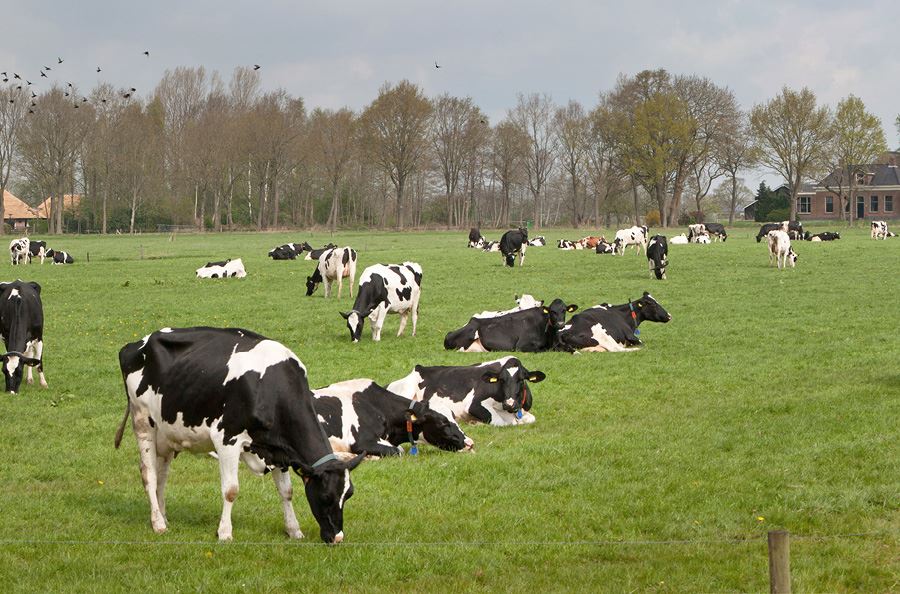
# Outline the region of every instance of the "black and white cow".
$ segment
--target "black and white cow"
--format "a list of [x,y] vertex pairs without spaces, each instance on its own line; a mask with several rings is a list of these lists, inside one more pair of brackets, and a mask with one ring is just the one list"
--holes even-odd
[[74,264],[74,259],[68,252],[50,249],[45,252],[45,256],[51,259],[52,264]]
[[246,277],[246,272],[241,257],[233,260],[229,259],[224,261],[214,262],[209,262],[196,270],[196,274],[197,278],[242,278]]
[[355,282],[357,258],[357,252],[348,246],[341,248],[334,248],[323,252],[312,275],[306,278],[307,296],[311,296],[321,282],[325,282],[325,298],[329,297],[332,283],[337,282],[338,286],[338,298],[341,298],[343,278],[350,278],[350,297],[353,297],[352,288]]
[[500,239],[500,249],[507,267],[514,267],[516,254],[520,258],[519,262],[520,268],[523,264],[526,250],[528,243],[527,229],[521,228],[517,228],[519,229],[506,231]]
[[784,221],[779,223],[764,223],[761,227],[756,237],[756,241],[759,242],[770,233],[768,232],[775,230],[781,230],[787,233],[793,231],[800,235],[798,236],[803,238],[804,232],[801,221]]
[[444,349],[466,352],[515,351],[536,352],[558,348],[557,332],[564,327],[566,314],[577,309],[577,305],[567,305],[560,299],[556,299],[548,306],[537,307],[490,318],[472,317],[465,326],[447,334],[444,340]]
[[775,263],[779,269],[786,268],[789,263],[792,268],[795,267],[798,256],[794,251],[791,245],[791,241],[787,232],[779,229],[770,231],[767,235],[767,240],[769,252],[770,265]]
[[326,251],[337,247],[337,245],[332,243],[327,244],[321,248],[317,249],[312,249],[308,243],[304,243],[306,249],[308,253],[304,257],[305,260],[318,260],[322,254]]
[[533,247],[542,247],[546,245],[546,238],[543,236],[538,236],[534,238],[527,241],[527,245]]
[[6,352],[0,356],[6,391],[14,394],[19,391],[24,369],[27,365],[27,384],[33,384],[33,366],[38,367],[40,385],[46,388],[47,384],[43,370],[43,344],[42,340],[43,328],[43,310],[40,296],[41,288],[37,282],[16,281],[0,283],[0,331]]
[[392,264],[378,264],[367,267],[363,272],[359,284],[358,292],[352,311],[340,315],[346,319],[352,342],[359,342],[366,316],[372,321],[372,341],[380,341],[382,327],[388,313],[396,313],[400,315],[400,322],[397,337],[403,334],[410,313],[412,320],[412,337],[416,334],[418,310],[422,277],[422,268],[418,263],[406,261],[402,265]]
[[576,250],[576,242],[574,241],[563,239],[558,240],[557,248],[563,250]]
[[635,253],[640,253],[642,247],[646,253],[647,236],[649,231],[647,226],[634,226],[630,228],[616,231],[614,242],[618,254],[623,255],[627,246],[631,245],[635,246]]
[[704,223],[705,228],[708,234],[714,236],[724,242],[727,240],[727,233],[725,228],[723,224],[719,223]]
[[290,538],[303,538],[292,504],[292,488],[289,471],[293,470],[303,477],[307,499],[319,527],[322,541],[339,544],[343,539],[343,508],[354,492],[349,473],[365,457],[361,455],[346,463],[337,459],[316,414],[305,368],[297,356],[282,344],[246,330],[209,328],[162,329],[122,348],[118,354],[128,400],[125,416],[116,433],[115,445],[118,449],[129,413],[140,454],[141,476],[149,499],[152,527],[158,534],[167,531],[165,488],[171,462],[180,451],[203,453],[215,451],[219,461],[223,509],[217,532],[219,540],[232,540],[231,510],[239,491],[238,465],[241,460],[257,475],[271,471],[282,502],[285,530]]
[[518,358],[507,356],[496,360],[468,366],[436,366],[428,367],[416,365],[412,373],[389,384],[388,390],[415,401],[425,401],[435,410],[449,411],[458,421],[480,422],[497,426],[504,426],[534,423],[535,416],[529,412],[532,407],[533,398],[529,383],[536,383],[546,379],[542,371],[528,371]]
[[403,454],[402,444],[409,443],[412,447],[422,437],[424,441],[438,448],[449,451],[471,450],[475,442],[464,434],[452,415],[432,410],[427,403],[415,401],[391,392],[369,379],[354,379],[313,390],[315,398],[314,404],[319,420],[335,451],[381,457]]
[[502,316],[511,313],[528,309],[539,307],[543,306],[543,300],[536,300],[531,294],[524,294],[520,297],[519,295],[514,296],[517,306],[511,309],[499,311],[495,310],[486,310],[472,316],[478,318],[492,318]]
[[297,243],[292,242],[274,248],[268,252],[268,256],[275,260],[293,260],[303,253],[304,250],[311,250],[311,248],[307,242]]
[[871,221],[871,239],[880,239],[885,240],[888,236],[888,226],[886,221]]
[[560,331],[559,340],[569,349],[593,352],[621,352],[632,349],[627,348],[641,345],[638,326],[644,321],[666,323],[671,320],[671,316],[647,291],[640,299],[620,305],[601,304],[587,309],[571,318],[570,322]]
[[483,243],[475,247],[479,247],[485,252],[500,252],[500,241],[488,241]]
[[46,241],[38,240],[30,240],[29,245],[29,264],[32,258],[40,258],[42,265],[46,256],[48,256],[47,251],[47,246]]
[[10,242],[9,247],[12,265],[17,265],[21,263],[28,263],[30,255],[30,241],[26,236],[25,238],[14,239]]
[[470,229],[468,240],[468,244],[467,244],[469,248],[478,248],[482,247],[485,243],[485,238],[480,234],[480,228],[474,227]]
[[666,237],[661,235],[654,235],[649,241],[646,252],[649,268],[652,274],[655,274],[656,278],[660,280],[666,279],[666,269],[668,262],[667,258],[668,252],[668,247]]
[[839,232],[823,232],[811,235],[807,241],[831,241],[841,239]]
[[604,241],[599,241],[596,246],[595,251],[598,254],[615,254],[616,250],[615,244]]

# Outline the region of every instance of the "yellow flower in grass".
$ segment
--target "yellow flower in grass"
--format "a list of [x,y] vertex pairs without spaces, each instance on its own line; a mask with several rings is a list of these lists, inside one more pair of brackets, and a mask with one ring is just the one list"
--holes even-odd
[[762,522],[766,520],[765,519],[763,516],[757,516],[757,518],[756,518],[758,522]]

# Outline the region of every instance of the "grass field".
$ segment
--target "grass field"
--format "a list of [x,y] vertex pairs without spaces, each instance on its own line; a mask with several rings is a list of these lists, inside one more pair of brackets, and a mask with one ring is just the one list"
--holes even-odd
[[[334,241],[360,250],[359,272],[370,263],[416,260],[425,268],[417,337],[396,337],[397,316],[389,316],[381,343],[372,343],[368,322],[361,342],[353,346],[339,312],[351,309],[351,299],[306,298],[304,282],[313,262],[268,260],[267,249],[289,240],[325,243],[327,234],[258,234],[51,238],[50,244],[75,254],[75,266],[6,267],[0,278],[35,280],[43,286],[47,390],[25,385],[18,395],[0,394],[0,576],[4,591],[319,591],[765,591],[768,587],[765,533],[778,527],[792,531],[791,566],[795,591],[882,592],[900,590],[900,276],[900,240],[871,241],[865,228],[843,231],[840,242],[797,244],[798,268],[781,271],[769,268],[765,245],[754,242],[756,227],[742,227],[725,244],[670,246],[669,281],[649,280],[645,256],[616,257],[556,250],[555,239],[582,235],[569,229],[544,233],[553,246],[529,249],[524,268],[504,269],[499,255],[464,249],[466,233],[336,233]],[[523,354],[525,364],[548,375],[534,390],[535,425],[509,428],[466,427],[477,446],[474,454],[449,454],[425,447],[419,457],[365,462],[354,474],[356,493],[345,510],[345,544],[324,547],[300,488],[295,502],[305,542],[288,543],[273,482],[241,471],[241,491],[233,512],[235,542],[220,545],[214,537],[221,506],[216,462],[184,454],[173,464],[168,493],[169,533],[153,534],[130,424],[121,450],[111,444],[126,401],[116,355],[121,346],[163,326],[243,326],[285,343],[306,363],[312,387],[360,376],[385,383],[409,373],[414,364],[470,364],[501,355],[445,352],[441,339],[477,310],[511,308],[516,292],[578,304],[621,303],[648,289],[674,317],[670,324],[642,324],[643,350],[624,354]],[[248,278],[199,282],[193,271],[207,260],[243,256]]]

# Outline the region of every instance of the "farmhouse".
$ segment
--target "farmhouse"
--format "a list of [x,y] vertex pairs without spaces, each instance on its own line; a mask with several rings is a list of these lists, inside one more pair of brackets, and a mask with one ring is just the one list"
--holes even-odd
[[[861,171],[857,172],[854,182],[853,194],[844,206],[844,214],[848,213],[850,208],[854,208],[853,214],[856,219],[893,219],[897,217],[897,203],[900,199],[900,152],[888,152],[880,163],[869,164]],[[846,173],[835,171],[818,183],[802,187],[797,196],[797,210],[799,219],[841,219],[839,193],[847,197],[849,183]]]
[[3,197],[4,210],[3,217],[3,222],[10,225],[13,231],[25,232],[32,226],[35,219],[41,218],[37,211],[25,203],[5,189]]
[[[64,194],[63,197],[64,215],[74,215],[79,207],[81,200],[81,194]],[[51,201],[54,197],[48,197],[35,208],[41,219],[48,219],[51,211]]]

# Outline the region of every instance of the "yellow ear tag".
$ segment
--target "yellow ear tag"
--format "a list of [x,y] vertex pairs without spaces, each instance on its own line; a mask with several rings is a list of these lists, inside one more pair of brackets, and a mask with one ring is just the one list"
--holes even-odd
[[416,415],[412,414],[410,417],[411,420],[413,421],[417,421],[417,419]]
[[488,381],[490,382],[488,383],[496,383],[498,382],[498,378],[494,377],[490,377]]

